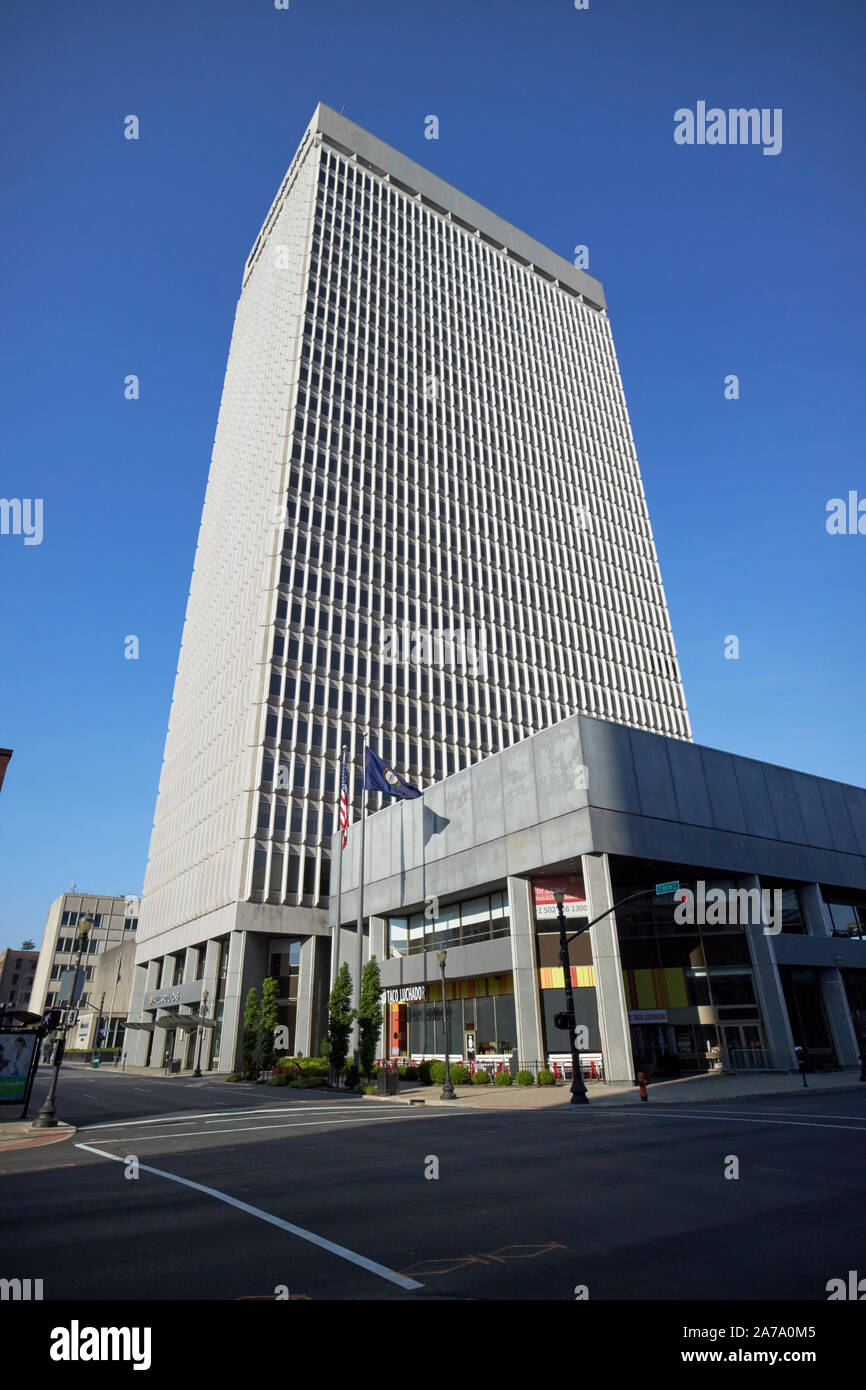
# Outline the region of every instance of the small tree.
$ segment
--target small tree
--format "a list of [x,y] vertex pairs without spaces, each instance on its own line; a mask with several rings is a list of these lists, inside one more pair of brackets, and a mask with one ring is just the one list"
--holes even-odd
[[275,1055],[275,1035],[277,1024],[277,998],[279,990],[278,978],[268,977],[263,981],[259,1033],[259,1041],[260,1063],[263,1070],[273,1067]]
[[349,1040],[352,1024],[358,1012],[351,1007],[352,983],[348,965],[345,961],[339,968],[329,1000],[329,1014],[328,1035],[330,1046],[330,1062],[335,1073],[339,1076],[348,1055]]
[[382,1021],[380,972],[376,958],[373,954],[364,966],[359,1003],[359,1057],[362,1070],[368,1078],[371,1074],[381,1033]]
[[28,938],[23,941],[20,949],[23,951],[31,951],[35,949],[35,945],[34,941]]
[[244,1015],[243,1038],[243,1054],[246,1074],[254,1078],[256,1074],[256,1055],[259,1036],[259,1001],[256,989],[251,987],[246,998]]

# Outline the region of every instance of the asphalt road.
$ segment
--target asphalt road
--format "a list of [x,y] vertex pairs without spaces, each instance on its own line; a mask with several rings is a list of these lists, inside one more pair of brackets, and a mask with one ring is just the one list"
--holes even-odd
[[522,1112],[423,1109],[350,1097],[328,1098],[274,1088],[134,1077],[66,1068],[57,1112],[80,1127],[73,1140],[37,1150],[0,1152],[3,1275],[44,1279],[44,1299],[273,1299],[278,1288],[298,1297],[325,1299],[573,1300],[580,1285],[592,1299],[827,1300],[826,1282],[864,1268],[866,1097],[860,1092],[687,1106],[560,1107]]

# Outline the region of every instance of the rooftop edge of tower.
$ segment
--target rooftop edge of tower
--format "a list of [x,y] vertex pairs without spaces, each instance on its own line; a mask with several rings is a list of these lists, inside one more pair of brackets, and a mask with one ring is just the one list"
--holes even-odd
[[479,234],[481,238],[550,281],[581,297],[594,309],[605,311],[606,302],[602,283],[549,248],[325,104],[320,101],[300,142],[295,156],[247,260],[244,275],[245,283],[272,223],[300,154],[309,139],[318,135],[339,152],[357,161],[379,177],[385,177],[403,192],[421,199],[424,205],[451,218],[466,230]]

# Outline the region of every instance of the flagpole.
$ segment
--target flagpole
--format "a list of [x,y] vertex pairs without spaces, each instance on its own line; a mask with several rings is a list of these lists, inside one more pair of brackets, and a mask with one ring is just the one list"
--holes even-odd
[[[336,894],[337,898],[335,916],[335,922],[332,934],[331,966],[329,995],[333,990],[339,965],[340,945],[343,842],[343,829],[341,824],[343,779],[348,749],[343,745],[340,757],[337,792],[338,796],[337,813],[338,838],[336,860]],[[348,824],[348,790],[347,792],[346,818]]]
[[[365,855],[365,831],[367,798],[366,781],[366,754],[368,733],[365,733],[362,754],[362,800],[359,859],[359,886],[356,955],[356,970],[353,988],[353,1007],[359,1010],[360,1002],[363,943]],[[354,1042],[353,1047],[354,1063],[355,1067],[360,1067],[360,1019],[356,1016],[354,1027]]]
[[[108,1017],[107,1036],[110,1040],[111,1032],[111,1022],[116,996],[117,986],[120,979],[121,972],[122,958],[119,957],[118,965]],[[124,942],[121,941],[120,951],[122,952]],[[97,1049],[99,1046],[99,1041],[97,1037]],[[115,1027],[115,1044],[116,1042],[116,1029]]]

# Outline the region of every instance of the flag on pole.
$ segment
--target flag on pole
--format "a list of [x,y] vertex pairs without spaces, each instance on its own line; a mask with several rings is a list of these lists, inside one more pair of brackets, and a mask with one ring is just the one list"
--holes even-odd
[[365,760],[364,789],[378,791],[402,799],[413,799],[421,796],[421,790],[405,780],[371,750],[367,747]]
[[339,823],[341,830],[341,847],[345,849],[347,841],[348,817],[348,773],[346,761],[342,760],[341,767],[340,798],[339,807]]

